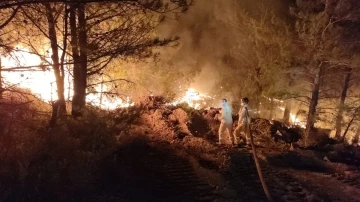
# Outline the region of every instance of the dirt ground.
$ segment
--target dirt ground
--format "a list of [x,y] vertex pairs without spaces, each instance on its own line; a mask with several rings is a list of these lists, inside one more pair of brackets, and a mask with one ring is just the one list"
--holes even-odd
[[[199,153],[190,146],[184,148],[182,144],[151,140],[141,136],[140,140],[136,138],[127,143],[127,149],[118,151],[120,162],[114,169],[122,177],[125,172],[128,179],[126,185],[127,191],[121,199],[125,201],[267,201],[260,183],[250,149],[243,148],[219,147],[214,145],[214,149],[207,153]],[[261,160],[261,168],[271,195],[275,201],[360,201],[360,174],[358,170],[342,164],[327,162],[321,163],[309,158],[297,162],[293,156],[302,156],[301,151],[296,151],[288,154],[273,152],[268,155],[264,154],[267,150],[257,148],[258,155]],[[119,186],[118,182],[123,180],[118,179],[113,182]],[[142,190],[139,196],[139,185],[143,186]],[[126,164],[129,168],[120,170]],[[116,179],[111,171],[111,179]],[[120,186],[120,190],[125,190]]]
[[[8,154],[2,161],[0,187],[0,201],[33,201],[140,202],[231,202],[268,201],[254,161],[254,150],[256,152],[265,184],[273,201],[277,202],[304,201],[312,202],[329,201],[360,202],[360,148],[341,144],[328,138],[325,129],[317,129],[311,134],[310,147],[304,147],[303,139],[296,141],[294,150],[289,150],[289,145],[284,143],[291,133],[277,134],[276,139],[272,135],[275,123],[265,119],[252,119],[251,130],[254,137],[255,150],[249,147],[226,145],[217,145],[219,122],[219,109],[195,110],[185,105],[179,106],[168,106],[163,98],[151,97],[143,100],[132,107],[101,113],[102,116],[90,115],[81,123],[72,119],[54,128],[33,131],[32,135],[19,131],[19,137],[25,144],[18,149],[12,138],[3,139],[2,145],[13,148]],[[237,116],[233,117],[235,128]],[[31,125],[41,124],[34,121]],[[18,162],[23,158],[23,164]]]
[[[142,109],[137,112],[136,117],[117,137],[121,145],[111,161],[115,162],[109,175],[109,186],[117,185],[114,191],[120,195],[113,201],[267,201],[255,166],[251,148],[239,147],[233,147],[229,145],[221,146],[216,144],[219,123],[216,119],[217,114],[216,110],[208,110],[198,111],[187,108],[180,108],[161,105],[153,100],[148,100],[140,105]],[[294,151],[289,151],[283,143],[266,142],[268,138],[260,138],[259,133],[265,131],[258,131],[255,141],[257,155],[259,159],[265,181],[273,201],[360,201],[360,179],[359,148],[352,148],[346,147],[341,144],[329,145],[324,145],[320,147],[304,148],[299,143]],[[117,184],[120,180],[123,184]]]

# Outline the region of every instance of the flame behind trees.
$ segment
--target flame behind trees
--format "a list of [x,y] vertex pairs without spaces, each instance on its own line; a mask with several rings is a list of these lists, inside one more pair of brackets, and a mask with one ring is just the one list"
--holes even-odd
[[[65,67],[73,71],[74,83],[74,93],[72,105],[72,115],[81,115],[85,105],[86,90],[89,85],[88,81],[102,73],[114,59],[124,59],[129,58],[140,59],[155,56],[151,48],[165,46],[177,40],[177,38],[158,39],[155,29],[166,17],[175,17],[177,13],[185,11],[192,2],[184,0],[172,1],[142,1],[137,1],[52,1],[26,1],[16,4],[12,1],[0,3],[0,8],[8,8],[12,6],[21,6],[22,15],[18,19],[17,23],[22,30],[1,30],[8,31],[7,36],[11,36],[10,31],[21,36],[22,42],[34,53],[43,59],[54,71],[56,79],[59,104],[54,110],[55,114],[53,118],[56,118],[59,109],[64,114],[64,90],[64,77]],[[47,60],[39,49],[44,49],[44,41],[51,50],[51,60]]]
[[[72,111],[73,115],[81,114],[82,109],[85,105],[86,87],[87,77],[100,73],[113,59],[121,57],[145,58],[153,56],[152,48],[157,47],[164,46],[176,40],[176,38],[158,39],[155,34],[155,27],[171,12],[176,12],[184,10],[188,5],[189,1],[171,1],[174,3],[164,3],[161,1],[146,1],[126,2],[127,1],[117,4],[110,3],[96,4],[98,5],[86,4],[72,5],[70,8],[70,26],[72,39],[71,42],[74,67],[74,82],[79,82],[74,84],[74,93]],[[77,21],[71,20],[77,16]],[[86,18],[85,13],[90,14]]]

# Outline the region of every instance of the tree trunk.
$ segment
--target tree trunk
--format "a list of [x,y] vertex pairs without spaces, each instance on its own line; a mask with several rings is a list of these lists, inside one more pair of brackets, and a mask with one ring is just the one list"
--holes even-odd
[[74,93],[72,105],[72,116],[81,116],[86,103],[85,100],[86,100],[87,72],[87,40],[85,12],[85,4],[78,4],[77,12],[78,28],[76,25],[76,16],[75,9],[71,9],[70,17],[71,21],[70,23],[72,39],[73,51],[74,56],[78,59],[74,59]]
[[263,88],[260,82],[261,78],[261,67],[255,67],[255,83],[256,91],[258,98],[255,105],[257,109],[257,118],[261,117],[260,115],[261,109],[260,111],[261,106],[261,102],[262,98],[261,98],[263,90]]
[[291,101],[285,101],[286,103],[284,112],[283,117],[283,121],[286,125],[290,125],[290,119],[291,105]]
[[321,63],[315,75],[315,77],[313,83],[312,94],[311,96],[309,108],[308,115],[306,123],[305,136],[305,146],[308,146],[308,139],[314,127],[316,116],[316,109],[318,102],[319,97],[319,93],[321,81],[322,75],[323,77],[324,68],[322,64]]
[[1,58],[0,56],[0,99],[1,101],[3,92],[2,77],[2,73],[1,75],[2,71],[2,67]]
[[50,4],[51,3],[44,3],[46,10],[46,14],[48,22],[49,36],[51,47],[52,53],[51,57],[53,62],[52,68],[53,66],[54,73],[56,80],[57,91],[58,99],[54,105],[53,103],[53,111],[51,119],[51,124],[55,124],[59,112],[60,115],[66,114],[66,109],[64,91],[64,75],[60,70],[60,64],[58,48],[58,42],[56,33],[56,29],[55,27],[56,23],[55,19],[53,15],[54,12]]
[[78,99],[79,95],[78,94],[79,90],[78,89],[79,83],[77,79],[80,75],[80,71],[79,52],[78,42],[77,25],[76,21],[77,11],[77,7],[79,7],[75,4],[71,4],[69,10],[69,15],[71,40],[71,45],[73,61],[73,69],[74,83],[73,81],[74,89],[74,93],[72,103],[72,112],[71,112],[73,116],[79,116],[81,112],[80,105]]
[[340,141],[344,142],[346,140],[346,136],[348,131],[355,120],[358,116],[358,115],[360,108],[360,107],[357,107],[355,110],[351,119],[347,125],[347,126],[341,138],[340,136]]
[[87,50],[87,31],[86,27],[87,21],[86,23],[85,8],[85,4],[80,4],[79,9],[79,14],[78,18],[79,24],[79,41],[80,55],[80,59],[81,77],[79,78],[81,86],[81,101],[82,107],[85,107],[86,99],[87,78],[87,57],[88,59]]
[[257,99],[255,99],[254,102],[254,107],[255,105],[253,113],[254,114],[254,118],[258,118],[260,117],[261,99],[259,98]]
[[274,100],[275,99],[271,98],[270,103],[270,107],[269,112],[270,110],[269,115],[269,120],[273,119],[274,113]]
[[360,123],[359,121],[357,131],[353,140],[353,144],[356,144],[354,143],[359,144],[360,136]]
[[101,84],[100,88],[101,86],[100,97],[100,107],[102,107],[103,102],[102,104],[103,96],[103,85],[104,81],[102,76],[102,78],[100,86]]
[[347,93],[349,86],[350,80],[352,73],[352,69],[350,68],[346,68],[346,74],[344,83],[341,95],[340,102],[338,108],[338,113],[336,119],[336,132],[335,137],[338,139],[342,138],[341,137],[341,133],[343,118],[343,114],[345,101],[347,94]]

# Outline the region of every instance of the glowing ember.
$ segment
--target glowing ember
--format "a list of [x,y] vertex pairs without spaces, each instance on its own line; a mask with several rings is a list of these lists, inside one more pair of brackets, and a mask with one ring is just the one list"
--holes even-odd
[[302,123],[300,119],[296,118],[296,115],[290,113],[290,118],[293,124],[296,125],[300,126],[300,127],[304,128],[307,127],[303,124]]
[[[292,122],[294,126],[295,125],[299,126],[303,128],[305,128],[305,126],[300,119],[297,118],[297,116],[291,113],[290,114],[291,124]],[[283,107],[278,107],[280,110],[285,111],[285,108]]]
[[[128,96],[126,99],[126,101],[122,101],[124,100],[116,97],[111,97],[103,95],[100,94],[102,93],[98,93],[94,94],[90,94],[86,96],[87,102],[100,107],[104,109],[108,109],[110,110],[118,108],[124,108],[129,107],[134,105],[134,101],[133,103]],[[101,85],[97,85],[94,89],[98,92],[104,92],[108,91],[108,87],[104,85],[102,88]]]

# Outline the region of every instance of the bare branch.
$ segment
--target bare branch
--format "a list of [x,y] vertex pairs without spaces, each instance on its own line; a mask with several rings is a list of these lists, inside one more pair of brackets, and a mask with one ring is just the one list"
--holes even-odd
[[17,6],[14,10],[13,8],[13,11],[11,15],[4,23],[0,25],[0,29],[3,29],[6,25],[10,23],[13,18],[14,18],[18,11],[20,7],[21,6]]
[[86,87],[88,87],[95,86],[101,84],[111,83],[117,81],[124,81],[129,83],[136,84],[134,82],[127,79],[115,79],[108,81],[104,81],[96,83],[91,84]]

